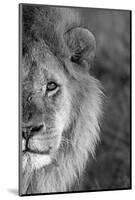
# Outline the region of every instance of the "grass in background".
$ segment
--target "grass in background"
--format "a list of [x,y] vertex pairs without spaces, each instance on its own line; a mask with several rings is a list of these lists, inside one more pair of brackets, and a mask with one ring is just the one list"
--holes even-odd
[[105,112],[103,121],[101,127],[101,142],[97,149],[96,158],[97,159],[92,162],[92,166],[88,164],[86,171],[87,176],[87,180],[85,180],[85,190],[93,190],[110,189],[129,188],[131,187],[130,182],[131,182],[130,177],[130,147],[131,143],[130,138],[130,12],[125,11],[121,11],[101,10],[95,9],[87,10],[88,9],[81,11],[84,18],[84,22],[89,25],[90,29],[94,34],[96,38],[97,44],[97,52],[95,64],[92,69],[92,73],[101,81],[105,89],[106,100],[105,103]]

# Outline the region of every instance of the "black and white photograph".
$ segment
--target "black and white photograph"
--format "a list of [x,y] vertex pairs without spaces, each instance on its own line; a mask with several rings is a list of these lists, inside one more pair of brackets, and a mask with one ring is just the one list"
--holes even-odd
[[31,4],[19,4],[19,195],[23,196],[32,195],[70,193],[116,190],[126,190],[132,188],[131,181],[131,22],[132,14],[130,10],[108,9],[99,8],[59,6]]

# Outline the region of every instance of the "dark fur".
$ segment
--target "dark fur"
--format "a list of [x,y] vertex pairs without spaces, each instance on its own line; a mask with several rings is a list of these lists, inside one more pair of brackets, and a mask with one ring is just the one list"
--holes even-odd
[[29,45],[34,41],[38,41],[42,39],[43,39],[53,53],[55,55],[59,57],[60,56],[64,57],[62,56],[68,57],[69,53],[69,51],[66,44],[65,45],[64,34],[66,32],[74,27],[76,27],[80,26],[80,22],[79,17],[77,13],[73,12],[69,9],[65,8],[48,7],[34,6],[23,6],[23,47],[24,53],[28,51],[29,47],[27,46]]

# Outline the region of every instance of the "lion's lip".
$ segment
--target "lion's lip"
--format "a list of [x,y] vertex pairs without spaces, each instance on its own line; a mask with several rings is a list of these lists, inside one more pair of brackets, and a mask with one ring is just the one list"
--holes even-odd
[[[33,139],[31,138],[30,140],[26,141],[25,146],[23,150],[23,152],[24,154],[28,152],[28,153],[37,154],[47,155],[51,153],[52,153],[55,148],[57,142],[56,142],[58,139],[58,135],[54,135],[52,136],[43,138],[41,137],[37,137]],[[38,142],[39,142],[40,146],[35,144]]]
[[39,154],[46,155],[44,154],[48,155],[50,153],[50,149],[48,150],[43,151],[35,150],[31,150],[31,149],[27,147],[24,151],[23,149],[23,153],[30,152],[28,153]]

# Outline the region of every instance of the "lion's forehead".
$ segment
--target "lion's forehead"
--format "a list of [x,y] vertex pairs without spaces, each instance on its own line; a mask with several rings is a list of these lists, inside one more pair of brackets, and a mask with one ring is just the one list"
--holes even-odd
[[[31,57],[28,56],[24,57],[22,64],[22,75],[23,85],[28,86],[32,85],[36,88],[35,89],[41,86],[46,84],[48,80],[53,80],[59,83],[60,84],[64,84],[66,81],[66,77],[62,67],[62,64],[57,60],[58,59],[49,53],[47,51],[46,54],[38,57]],[[33,56],[33,54],[31,55]]]

